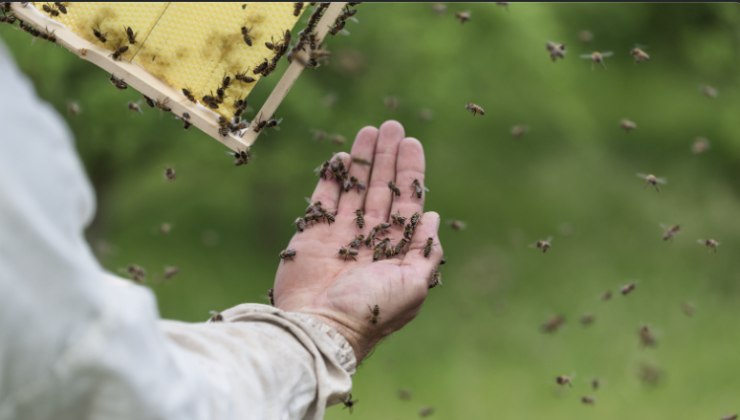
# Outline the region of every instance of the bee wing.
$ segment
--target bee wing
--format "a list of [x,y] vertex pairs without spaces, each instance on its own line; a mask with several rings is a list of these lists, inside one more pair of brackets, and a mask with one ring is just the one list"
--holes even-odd
[[590,54],[582,54],[578,56],[583,59],[590,59],[588,60],[592,59],[592,55]]
[[606,51],[608,52],[603,52],[602,51],[601,56],[605,58],[613,56],[613,52],[611,51]]
[[546,240],[546,242],[551,243],[553,241],[553,237],[552,236],[548,236]]
[[668,183],[666,179],[664,178],[656,178],[656,182],[663,185]]
[[644,180],[645,179],[649,176],[648,175],[643,173],[637,173],[636,176]]
[[697,239],[697,241],[696,242],[701,245],[705,245],[706,241],[705,239]]

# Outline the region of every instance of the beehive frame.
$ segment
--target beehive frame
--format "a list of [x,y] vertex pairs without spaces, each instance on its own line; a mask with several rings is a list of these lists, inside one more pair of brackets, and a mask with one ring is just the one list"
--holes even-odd
[[[169,85],[135,63],[115,60],[111,57],[112,50],[96,44],[82,37],[68,27],[45,15],[31,4],[13,3],[12,10],[15,15],[27,24],[44,33],[53,33],[57,43],[83,59],[98,66],[149,98],[162,103],[166,102],[166,106],[177,116],[188,114],[190,123],[235,152],[246,150],[257,140],[260,130],[254,130],[258,123],[271,118],[286,95],[305,67],[308,56],[307,51],[298,51],[266,100],[257,112],[247,128],[240,133],[219,134],[218,114],[205,106],[191,102],[184,96],[180,89]],[[315,33],[318,44],[322,42],[347,4],[346,2],[330,3],[316,25]]]

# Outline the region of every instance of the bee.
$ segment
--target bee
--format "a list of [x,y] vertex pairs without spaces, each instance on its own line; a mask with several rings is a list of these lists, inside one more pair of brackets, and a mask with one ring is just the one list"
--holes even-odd
[[621,294],[625,296],[633,292],[636,288],[636,284],[635,282],[631,282],[621,287],[620,292]]
[[465,229],[466,225],[466,223],[460,220],[448,220],[447,224],[454,230],[456,231],[460,231]]
[[400,102],[398,98],[394,96],[388,96],[383,99],[384,106],[390,110],[394,110],[398,109]]
[[247,76],[247,71],[240,73],[236,73],[234,77],[237,80],[244,83],[251,83],[255,82],[256,79],[253,78],[249,76]]
[[662,225],[660,226],[664,228],[664,232],[661,238],[665,241],[672,239],[680,230],[680,225],[672,225],[670,226]]
[[299,16],[303,8],[304,4],[303,2],[296,2],[292,5],[294,5],[293,14],[295,16]]
[[229,134],[230,128],[229,121],[224,117],[223,116],[219,116],[218,121],[219,129],[218,131],[221,136],[224,137]]
[[567,385],[571,387],[572,387],[572,378],[568,376],[564,375],[560,375],[556,377],[556,382],[557,384],[562,386]]
[[179,273],[179,268],[175,266],[166,266],[163,273],[164,279],[170,279]]
[[349,413],[351,414],[354,406],[355,405],[357,404],[358,400],[353,400],[352,398],[352,394],[348,393],[346,398],[342,401],[344,406],[344,408],[348,408],[349,409]]
[[710,147],[710,143],[708,139],[704,137],[696,137],[693,142],[691,148],[692,153],[696,155],[701,154],[707,151]]
[[250,47],[254,44],[252,38],[249,33],[251,30],[251,28],[247,28],[246,26],[241,26],[241,31],[242,37],[245,43]]
[[401,215],[399,210],[397,212],[391,215],[391,223],[400,226],[404,226],[407,219],[407,218]]
[[14,15],[10,14],[12,15],[6,15],[0,16],[0,23],[3,23],[14,24],[17,19]]
[[176,178],[176,174],[174,169],[170,167],[166,168],[164,173],[165,177],[168,181],[174,181]]
[[584,54],[580,55],[580,58],[592,60],[592,70],[593,68],[593,64],[599,64],[606,68],[605,60],[604,59],[612,56],[613,52],[610,51],[604,52],[595,51],[589,54]]
[[585,314],[581,316],[580,321],[582,325],[587,326],[589,326],[594,323],[595,317],[593,314]]
[[429,289],[433,288],[437,286],[442,286],[441,271],[437,268],[433,270],[432,274],[432,278],[430,282],[428,287]]
[[651,385],[657,385],[663,377],[663,371],[658,367],[654,365],[646,363],[642,363],[639,368],[638,375],[639,379],[646,384]]
[[169,102],[169,98],[165,98],[165,99],[161,101],[159,100],[155,100],[154,103],[155,107],[160,109],[166,112],[171,112],[171,108],[166,104]]
[[363,234],[358,234],[348,245],[349,248],[358,249],[360,248],[365,238]]
[[111,75],[110,79],[109,79],[113,85],[117,88],[122,90],[127,89],[128,86],[126,82],[122,79],[117,78],[113,75]]
[[364,228],[365,224],[364,214],[362,210],[363,209],[357,209],[355,212],[356,218],[355,216],[355,221],[357,225],[360,229]]
[[474,116],[480,114],[481,116],[485,115],[485,110],[479,105],[472,102],[468,102],[465,106],[465,109],[471,112]]
[[419,119],[420,119],[425,122],[429,122],[433,120],[434,114],[434,113],[431,109],[425,108],[420,110],[418,115]]
[[433,407],[429,406],[425,406],[427,407],[423,407],[418,411],[419,416],[423,418],[431,416],[434,412],[435,411]]
[[461,24],[463,24],[467,22],[471,19],[471,12],[469,11],[460,11],[455,13],[455,17],[459,20]]
[[196,100],[192,93],[189,89],[185,88],[183,88],[182,91],[183,95],[190,101],[194,103],[196,103]]
[[423,249],[423,254],[425,258],[428,258],[431,253],[433,245],[433,239],[432,237],[428,237],[425,243],[425,245]]
[[377,235],[383,235],[387,234],[389,229],[392,225],[389,223],[381,223],[377,225],[373,228],[373,229]]
[[407,401],[411,399],[411,391],[410,391],[406,389],[399,389],[398,391],[398,395],[399,399],[404,400],[402,401]]
[[733,415],[728,415],[721,418],[721,420],[737,420],[738,418],[738,414],[731,414]]
[[425,187],[423,187],[418,179],[414,179],[411,186],[412,186],[412,193],[411,197],[417,196],[415,197],[419,199],[423,198],[423,193],[429,190]]
[[338,252],[338,255],[345,261],[351,260],[356,261],[356,258],[358,254],[358,250],[354,248],[346,247],[341,247]]
[[68,101],[67,104],[67,111],[68,115],[72,116],[76,116],[80,114],[82,111],[80,106],[78,102],[74,101]]
[[230,86],[232,80],[230,76],[226,75],[225,75],[222,80],[221,88],[226,89]]
[[61,13],[66,14],[67,14],[67,9],[65,4],[61,2],[54,2],[54,4]]
[[595,403],[595,398],[591,396],[584,396],[581,398],[581,402],[586,405],[594,405]]
[[701,239],[697,240],[697,244],[698,243],[705,246],[710,249],[714,252],[717,253],[717,249],[720,244],[721,243],[714,239]]
[[635,63],[640,63],[649,60],[650,58],[649,54],[647,53],[642,49],[638,47],[637,47],[630,49],[630,54],[633,58]]
[[648,174],[638,173],[637,176],[645,181],[647,185],[652,185],[659,193],[659,185],[663,185],[667,183],[667,180],[663,178],[660,178],[652,174]]
[[120,60],[121,55],[125,54],[128,51],[129,47],[127,46],[121,46],[117,48],[116,48],[114,52],[111,55],[112,59],[116,61]]
[[334,222],[335,222],[335,218],[334,214],[330,213],[331,212],[324,211],[322,215],[321,215],[328,225]]
[[140,106],[140,102],[137,102],[129,101],[127,107],[128,105],[128,109],[134,112],[142,113],[143,112]]
[[390,242],[390,238],[386,238],[382,240],[382,241],[375,245],[373,256],[373,261],[377,261],[381,259],[386,256],[386,252]]
[[225,89],[221,87],[218,87],[216,91],[218,103],[222,103],[225,95]]
[[275,306],[274,292],[274,288],[269,288],[268,291],[268,299],[271,306]]
[[127,271],[131,278],[133,280],[138,283],[142,283],[145,281],[146,273],[145,269],[137,264],[132,264],[127,267]]
[[682,302],[681,307],[681,308],[683,312],[686,316],[691,317],[694,315],[695,311],[695,307],[692,303],[688,302]]
[[598,390],[600,387],[600,381],[598,378],[594,378],[591,382],[591,388],[594,390]]
[[160,226],[160,233],[164,234],[165,235],[169,234],[171,231],[172,227],[170,223],[162,223]]
[[611,291],[609,289],[602,294],[601,299],[603,301],[607,301],[611,299],[613,295]]
[[635,122],[631,120],[625,118],[621,120],[619,124],[621,128],[625,130],[627,132],[629,132],[637,128],[637,126]]
[[644,347],[655,347],[657,344],[657,340],[648,326],[644,325],[645,326],[640,327],[639,332],[638,332],[641,344]]
[[59,16],[59,11],[52,7],[47,4],[43,4],[45,5],[42,5],[42,9],[47,13],[53,17],[55,17]]
[[554,238],[550,237],[546,238],[548,239],[541,239],[530,245],[530,247],[533,247],[538,249],[545,253],[551,248],[552,239]]
[[341,15],[336,21],[332,27],[330,28],[329,33],[334,36],[344,29],[346,22],[345,20],[341,19]]
[[102,43],[106,43],[107,41],[106,33],[101,32],[99,27],[94,27],[92,28],[91,28],[94,35],[96,39],[97,39]]
[[718,91],[715,87],[708,85],[702,85],[700,88],[701,92],[707,97],[714,99],[718,96]]
[[342,145],[346,143],[346,137],[340,134],[335,134],[330,137],[330,142],[331,140],[332,144],[338,145]]
[[154,109],[155,106],[155,101],[150,98],[144,95],[143,96],[147,105]]
[[232,153],[232,155],[234,158],[234,164],[235,166],[239,166],[248,164],[251,157],[250,149],[247,147],[246,149],[237,151]]
[[219,101],[211,95],[204,95],[202,98],[203,103],[205,103],[209,108],[213,109],[217,109],[219,106]]
[[581,42],[586,43],[590,43],[593,39],[593,34],[591,31],[587,30],[581,30],[578,34],[578,38]]
[[222,322],[225,320],[224,319],[221,313],[217,311],[213,311],[213,310],[209,312],[210,314],[209,322]]
[[409,225],[410,224],[414,229],[416,227],[420,220],[422,215],[420,212],[416,212],[411,216],[410,221]]
[[557,331],[565,322],[565,317],[561,315],[555,315],[549,319],[544,323],[540,326],[541,331],[545,333],[553,333]]
[[402,253],[406,248],[409,242],[410,241],[405,238],[401,238],[394,248],[393,251],[393,255],[398,255]]
[[547,41],[546,46],[546,50],[549,52],[551,60],[554,62],[558,59],[564,59],[566,51],[565,44],[552,42],[553,41]]
[[125,31],[126,33],[129,44],[133,45],[136,44],[136,35],[139,33],[134,33],[134,32],[131,27],[126,27]]
[[441,14],[445,13],[447,9],[447,5],[444,3],[434,3],[432,6],[432,10],[436,13],[441,15]]
[[392,194],[400,198],[401,192],[400,190],[393,181],[389,181],[387,185],[392,192]]
[[370,321],[374,325],[378,323],[380,311],[379,306],[377,304],[373,306],[368,305],[371,314]]
[[307,225],[306,221],[303,217],[299,217],[295,219],[294,223],[297,232],[302,232],[306,229]]
[[525,125],[524,125],[518,124],[520,125],[515,125],[511,128],[510,132],[513,138],[518,139],[522,138],[522,137],[528,133],[529,129],[530,128]]
[[292,260],[296,255],[296,251],[292,249],[288,248],[280,252],[279,257],[283,260]]

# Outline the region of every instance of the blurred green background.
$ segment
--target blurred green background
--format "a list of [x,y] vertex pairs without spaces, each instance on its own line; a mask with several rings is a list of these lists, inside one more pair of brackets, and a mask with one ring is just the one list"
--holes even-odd
[[[247,301],[264,302],[278,262],[277,255],[293,234],[292,220],[302,212],[315,183],[313,168],[336,151],[348,150],[355,132],[362,126],[396,118],[426,146],[428,208],[468,224],[460,233],[443,225],[441,236],[448,262],[443,271],[443,286],[432,291],[420,316],[401,333],[386,340],[360,368],[354,383],[355,419],[415,419],[421,407],[434,407],[432,418],[459,419],[715,419],[740,410],[740,117],[740,7],[736,4],[512,4],[506,7],[491,4],[451,4],[440,14],[429,4],[362,4],[356,22],[346,25],[352,35],[330,38],[331,63],[304,73],[280,108],[281,130],[263,134],[253,149],[255,158],[247,167],[234,167],[224,147],[195,129],[184,131],[173,116],[145,107],[143,115],[127,110],[127,101],[141,99],[132,89],[121,92],[110,85],[107,74],[64,50],[3,24],[0,35],[43,96],[65,115],[68,101],[78,101],[83,113],[68,120],[98,195],[98,214],[88,234],[106,268],[117,273],[133,262],[146,268],[164,317],[201,322],[209,312]],[[641,325],[649,325],[659,339],[657,348],[641,348],[636,331]],[[578,57],[593,50],[613,51],[606,70]],[[340,134],[349,139],[344,146],[313,140],[312,128]],[[547,40],[566,43],[566,60],[552,63],[544,47]],[[556,313],[566,317],[566,324],[554,334],[542,334],[539,326]],[[669,179],[658,194],[635,175],[650,172]],[[628,51],[636,44],[644,45],[652,60],[635,65]],[[682,225],[674,241],[662,242],[660,223]],[[709,138],[711,149],[698,156],[690,151],[697,136]],[[647,383],[638,376],[643,365],[661,372],[656,384]],[[278,78],[264,81],[250,100],[258,105]],[[553,235],[552,249],[544,255],[529,244]],[[722,242],[716,255],[696,242],[709,236]],[[181,272],[166,283],[160,279],[164,265],[178,266]],[[487,115],[474,117],[463,108],[470,100],[484,107]],[[573,388],[556,386],[554,377],[561,374],[573,375]],[[627,297],[619,295],[619,286],[636,279],[637,290]],[[530,127],[524,138],[514,139],[509,130],[518,123]],[[622,117],[635,121],[638,129],[627,133],[618,126]],[[585,328],[578,320],[584,312],[595,315],[595,324]],[[329,410],[329,419],[349,418],[339,405]],[[453,13],[470,10],[473,19],[462,25]],[[178,180],[166,183],[163,170],[174,166]],[[701,94],[702,84],[718,89],[716,99]],[[683,301],[696,306],[693,318],[681,312]],[[585,394],[597,398],[593,407],[579,402]],[[590,43],[578,39],[582,29],[594,34]],[[387,108],[385,97],[397,97],[398,109]],[[173,224],[169,236],[158,232],[163,222]],[[410,390],[411,400],[398,399],[398,389]],[[591,378],[600,378],[600,390],[589,389]],[[605,302],[599,296],[612,289],[615,298]]]

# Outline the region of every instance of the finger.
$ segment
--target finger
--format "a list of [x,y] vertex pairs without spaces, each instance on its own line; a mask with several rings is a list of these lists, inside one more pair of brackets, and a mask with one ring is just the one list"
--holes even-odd
[[[443,249],[438,237],[438,232],[440,221],[439,215],[435,212],[427,212],[422,217],[415,231],[409,248],[402,262],[402,266],[407,266],[414,272],[409,277],[410,281],[415,282],[412,286],[421,290],[428,289],[429,281],[433,270],[438,267],[443,257]],[[431,237],[431,248],[426,245]],[[428,255],[425,256],[425,251],[428,247]]]
[[[322,202],[322,207],[328,211],[334,212],[336,210],[341,191],[341,184],[333,177],[328,177],[325,179],[320,179],[311,197],[311,202],[314,203],[318,201]],[[341,159],[345,166],[349,168],[350,162],[350,155],[345,152],[341,152],[334,155],[331,160],[337,159]]]
[[353,161],[349,173],[350,177],[354,176],[364,188],[358,188],[342,193],[339,203],[338,208],[338,214],[352,214],[358,209],[362,209],[365,199],[369,182],[373,159],[377,142],[378,134],[378,129],[374,127],[368,126],[361,129],[357,135],[351,151],[351,156]]
[[[414,213],[423,211],[424,200],[425,196],[424,187],[425,161],[423,147],[417,139],[413,138],[406,138],[401,141],[399,148],[396,166],[396,183],[401,192],[401,197],[394,197],[390,215],[399,212],[402,216],[409,217]],[[421,198],[418,197],[413,185],[414,181],[418,181],[420,187]]]
[[399,122],[390,120],[382,124],[379,130],[379,135],[375,152],[365,205],[365,213],[372,223],[388,220],[392,199],[392,193],[388,186],[388,181],[395,181],[396,163],[399,145],[404,136],[404,128]]

